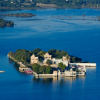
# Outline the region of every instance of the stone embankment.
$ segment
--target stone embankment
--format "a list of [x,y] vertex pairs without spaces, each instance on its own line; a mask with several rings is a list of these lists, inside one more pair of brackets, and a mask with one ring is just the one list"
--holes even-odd
[[7,55],[7,56],[18,64],[22,67],[26,67],[26,65],[25,65],[21,62],[19,62],[12,57],[8,54]]
[[96,67],[96,63],[70,63],[70,65],[82,66],[89,67]]
[[[26,70],[31,68],[26,67],[26,65],[25,65],[21,62],[19,62],[12,57],[8,54],[7,56],[18,64],[20,65],[19,70],[20,72],[24,72]],[[33,71],[33,74],[37,77],[51,77],[56,76],[58,75],[52,74],[37,74],[37,73]]]

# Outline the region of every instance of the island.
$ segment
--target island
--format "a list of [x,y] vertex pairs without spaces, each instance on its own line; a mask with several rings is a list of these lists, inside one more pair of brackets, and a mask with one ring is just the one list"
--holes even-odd
[[1,18],[0,19],[0,27],[3,27],[1,28],[6,27],[13,27],[14,26],[14,22],[12,21],[8,21]]
[[86,74],[86,68],[84,67],[96,67],[96,63],[93,63],[83,62],[81,58],[72,56],[67,53],[69,52],[62,50],[64,51],[54,49],[50,49],[48,52],[44,51],[40,50],[42,49],[37,48],[37,49],[32,50],[34,51],[30,51],[23,49],[19,49],[15,51],[17,52],[10,52],[8,53],[8,57],[16,62],[20,65],[19,70],[19,71],[24,72],[28,74],[33,74],[37,77],[50,76],[50,77],[55,76],[74,76],[81,75],[81,76]]
[[8,16],[15,17],[13,16],[18,17],[32,17],[37,15],[30,13],[14,13],[16,14],[11,13],[9,14],[3,14],[3,16]]

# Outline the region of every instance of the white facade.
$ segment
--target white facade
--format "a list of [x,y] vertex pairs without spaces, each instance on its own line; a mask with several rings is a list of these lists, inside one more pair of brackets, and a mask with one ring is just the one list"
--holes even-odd
[[80,65],[79,66],[92,67],[96,67],[96,63],[70,63],[70,65],[78,65],[76,66]]
[[48,54],[50,53],[46,53],[44,56],[44,60],[49,60],[47,59],[51,60],[51,55]]
[[67,66],[68,66],[68,61],[64,61],[61,59],[57,59],[53,58],[52,60],[53,64],[56,64],[57,65],[62,62],[64,64]]
[[38,63],[38,57],[35,57],[34,53],[30,58],[30,62],[31,64]]

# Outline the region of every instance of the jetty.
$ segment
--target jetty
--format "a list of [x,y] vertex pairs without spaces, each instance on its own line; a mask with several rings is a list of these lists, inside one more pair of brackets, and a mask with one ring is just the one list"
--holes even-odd
[[96,63],[69,63],[70,66],[76,65],[74,66],[79,66],[92,67],[96,67]]

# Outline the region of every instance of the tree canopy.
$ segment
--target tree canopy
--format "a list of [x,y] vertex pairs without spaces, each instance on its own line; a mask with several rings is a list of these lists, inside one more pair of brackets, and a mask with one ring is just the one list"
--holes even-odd
[[52,72],[52,69],[49,65],[46,69],[46,73],[49,74]]
[[48,59],[46,62],[46,64],[50,65],[52,63],[51,60]]
[[34,63],[32,67],[32,70],[39,74],[51,74],[52,72],[52,68],[49,66],[41,66],[38,64]]
[[68,52],[63,50],[63,51],[58,50],[54,49],[50,49],[48,52],[51,56],[52,54],[52,58],[62,58],[64,56],[68,55]]
[[75,63],[73,62],[79,63],[83,60],[82,59],[78,57],[71,57],[71,61],[69,62]]
[[34,63],[32,67],[33,71],[34,71],[39,74],[39,71],[41,70],[39,70],[41,66],[38,64]]
[[62,72],[64,69],[65,71],[66,65],[61,62],[58,64],[58,65]]
[[[42,62],[44,60],[44,56],[46,52],[41,50],[42,49],[36,48],[38,49],[34,49],[33,51],[26,50],[24,49],[19,49],[15,51],[17,52],[9,52],[10,57],[11,56],[18,61],[20,61],[24,63],[30,63],[30,58],[33,54],[37,57],[38,57],[40,62]],[[64,51],[65,50],[62,51],[54,49],[50,49],[48,52],[51,56],[52,54],[52,58],[56,58],[59,59],[60,58],[61,59],[64,55],[68,60],[69,58],[71,62],[80,62],[83,60],[81,58],[72,56],[69,55],[68,52]],[[52,63],[48,60],[47,59],[47,64],[49,65]]]
[[0,27],[13,27],[14,26],[14,22],[5,20],[1,18],[0,19]]

